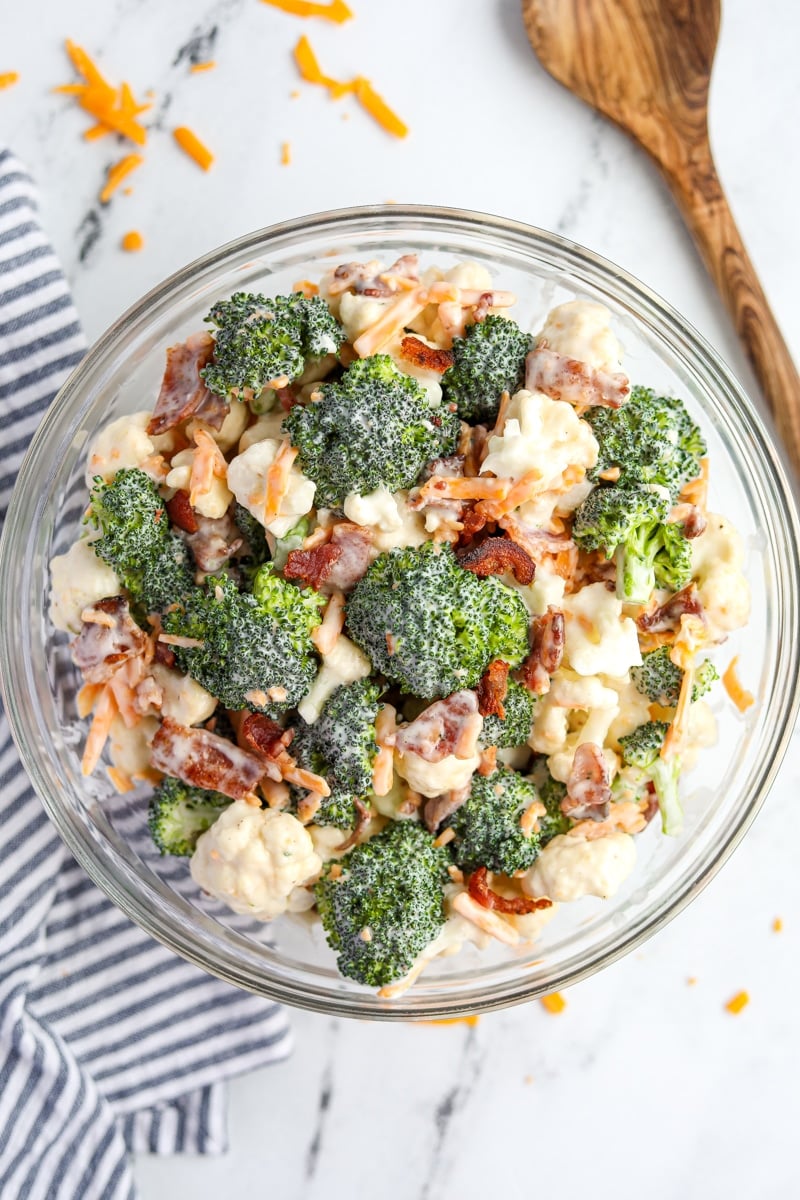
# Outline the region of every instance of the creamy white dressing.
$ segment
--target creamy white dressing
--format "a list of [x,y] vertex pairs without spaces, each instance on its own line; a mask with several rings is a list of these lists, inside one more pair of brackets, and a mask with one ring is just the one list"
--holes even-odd
[[557,902],[568,902],[590,895],[608,899],[616,893],[632,871],[636,862],[636,849],[633,837],[625,833],[615,832],[602,838],[590,841],[568,835],[559,835],[547,844],[531,868],[522,879],[522,890],[534,897],[545,896]]
[[642,663],[635,622],[622,614],[622,603],[601,581],[587,586],[565,597],[562,606],[565,616],[565,660],[580,675],[604,675],[624,677],[630,667]]
[[316,484],[302,473],[295,460],[290,469],[288,483],[279,502],[277,516],[265,523],[264,512],[268,472],[274,462],[282,443],[276,438],[264,438],[252,444],[229,463],[227,475],[228,485],[239,504],[245,508],[272,533],[279,538],[284,537],[313,506]]
[[54,626],[60,630],[76,634],[81,630],[81,614],[84,609],[101,599],[118,595],[122,589],[114,571],[97,556],[88,539],[78,539],[64,555],[55,556],[50,563],[50,595],[49,616]]
[[487,455],[480,470],[482,474],[490,472],[499,477],[518,480],[532,472],[541,482],[541,491],[547,491],[557,486],[568,466],[588,470],[597,462],[598,446],[589,424],[578,417],[573,407],[565,402],[552,400],[542,393],[523,390],[516,393],[509,405],[503,433],[489,438]]
[[365,654],[346,636],[340,635],[337,639],[331,652],[323,657],[323,664],[306,696],[298,703],[298,711],[307,724],[312,724],[317,720],[326,701],[339,685],[356,681],[370,675],[372,671],[371,663]]
[[546,342],[550,349],[563,356],[576,359],[587,364],[594,369],[615,372],[619,371],[622,361],[621,346],[611,328],[611,313],[604,305],[594,302],[575,300],[559,305],[550,311],[537,338],[537,343]]

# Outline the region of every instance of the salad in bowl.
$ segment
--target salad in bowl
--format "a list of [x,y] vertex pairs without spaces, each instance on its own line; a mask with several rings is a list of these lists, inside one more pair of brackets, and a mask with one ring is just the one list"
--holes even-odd
[[[588,895],[611,898],[635,868],[637,838],[655,820],[666,838],[681,837],[684,778],[717,735],[708,697],[722,688],[714,650],[749,619],[742,539],[725,515],[708,511],[708,482],[714,466],[703,433],[681,398],[628,373],[611,314],[602,304],[578,298],[558,303],[532,328],[515,319],[515,296],[481,264],[465,260],[445,269],[405,252],[393,262],[343,261],[281,296],[240,291],[210,303],[205,329],[168,348],[160,390],[147,407],[118,417],[94,434],[86,459],[86,511],[72,547],[51,560],[51,621],[68,636],[81,683],[83,774],[105,770],[116,790],[150,789],[139,813],[160,853],[186,859],[196,890],[257,921],[319,922],[342,975],[393,1000],[435,959],[469,945],[518,947],[534,941],[560,907]],[[724,684],[742,710],[751,700],[729,667]]]

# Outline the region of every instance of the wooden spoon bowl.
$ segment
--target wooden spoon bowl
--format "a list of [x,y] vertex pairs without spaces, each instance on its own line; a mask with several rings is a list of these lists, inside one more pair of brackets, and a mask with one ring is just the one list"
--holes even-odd
[[730,313],[743,346],[751,362],[795,471],[800,475],[800,379],[734,221],[714,164],[708,132],[708,93],[720,22],[720,0],[522,0],[523,17],[531,44],[545,69],[559,82],[618,125],[645,148],[662,171],[710,273]]

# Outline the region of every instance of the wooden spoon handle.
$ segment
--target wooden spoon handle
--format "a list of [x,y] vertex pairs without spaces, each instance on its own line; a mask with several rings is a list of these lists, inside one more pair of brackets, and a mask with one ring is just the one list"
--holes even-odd
[[670,186],[708,269],[729,311],[737,332],[761,386],[789,459],[800,478],[800,378],[737,228],[709,153],[707,157],[685,169],[665,171]]

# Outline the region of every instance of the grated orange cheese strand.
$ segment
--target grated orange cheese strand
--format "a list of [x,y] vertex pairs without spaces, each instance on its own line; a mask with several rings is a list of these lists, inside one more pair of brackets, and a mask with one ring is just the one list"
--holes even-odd
[[82,775],[87,776],[92,774],[99,760],[108,737],[116,712],[116,705],[113,693],[107,686],[96,705],[93,719],[88,734],[81,763]]
[[749,1003],[749,994],[744,989],[732,997],[725,1005],[726,1010],[733,1015],[738,1015]]
[[190,504],[195,507],[199,499],[209,494],[215,477],[225,480],[227,475],[227,464],[217,444],[206,430],[198,429],[194,435],[196,447],[191,467],[190,482]]
[[281,144],[281,165],[287,166],[291,164],[291,145],[288,141]]
[[363,332],[353,343],[353,349],[360,358],[367,357],[375,353],[393,338],[397,334],[426,307],[428,300],[426,288],[419,287],[401,294],[384,308],[377,321]]
[[344,594],[338,590],[334,590],[326,607],[322,622],[311,632],[310,638],[323,658],[331,653],[344,627],[345,611],[345,601]]
[[108,767],[107,773],[110,780],[115,789],[118,793],[123,794],[133,790],[134,784],[129,776],[117,768],[113,767]]
[[180,126],[173,129],[173,137],[180,148],[202,169],[208,172],[214,161],[214,156],[189,127]]
[[304,18],[319,17],[335,23],[342,24],[353,18],[353,14],[343,0],[331,0],[327,3],[320,3],[313,0],[261,0],[266,4],[288,14]]
[[138,116],[151,108],[152,104],[138,104],[129,85],[123,82],[118,91],[103,76],[86,51],[67,38],[66,50],[77,73],[83,77],[86,83],[65,85],[55,88],[56,92],[75,96],[82,108],[98,122],[83,134],[87,140],[94,140],[112,132],[118,133],[139,145],[145,145],[148,131],[137,121]]
[[140,154],[132,153],[124,157],[109,168],[105,185],[100,193],[99,198],[101,204],[107,204],[114,192],[128,176],[144,162],[144,158]]
[[567,1006],[567,1002],[564,996],[559,992],[556,992],[540,997],[540,1002],[547,1012],[553,1015],[557,1015],[563,1012]]
[[373,791],[376,796],[385,796],[390,792],[394,779],[393,761],[396,730],[396,709],[390,704],[383,704],[378,713],[375,722],[375,739],[379,748],[373,764]]
[[209,60],[204,62],[192,64],[190,68],[190,73],[196,74],[208,71],[214,69],[217,65],[215,60]]
[[292,446],[288,438],[284,438],[273,461],[268,470],[266,478],[264,509],[264,524],[278,515],[281,503],[288,490],[290,479],[291,468],[298,453],[297,448]]
[[460,1024],[465,1024],[473,1028],[478,1025],[480,1018],[477,1014],[468,1016],[421,1022],[422,1025],[439,1026],[444,1026]]
[[343,86],[323,74],[313,50],[307,37],[303,34],[298,41],[293,52],[296,63],[301,76],[305,81],[313,84],[338,87]]
[[447,499],[476,500],[484,501],[488,500],[503,501],[509,494],[514,485],[512,479],[489,476],[457,477],[452,478],[434,475],[423,484],[419,493],[418,502],[435,504],[438,500]]
[[128,252],[136,252],[142,249],[144,244],[144,240],[142,236],[138,231],[133,230],[127,232],[121,240],[122,249]]
[[19,81],[19,73],[11,70],[10,72],[0,73],[0,90],[7,88],[15,84]]
[[726,691],[738,710],[743,713],[755,703],[753,695],[742,686],[737,674],[738,655],[732,659],[722,676],[722,681]]
[[383,100],[381,96],[375,91],[369,80],[363,77],[358,77],[356,81],[356,95],[363,108],[387,133],[398,138],[405,138],[408,134],[409,128],[400,118]]

